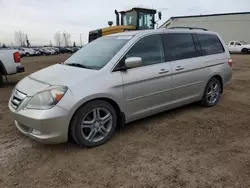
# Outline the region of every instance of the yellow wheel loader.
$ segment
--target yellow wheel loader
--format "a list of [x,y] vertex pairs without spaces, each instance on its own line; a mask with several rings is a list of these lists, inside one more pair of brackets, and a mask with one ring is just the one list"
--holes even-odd
[[[118,12],[119,11],[115,10],[116,18],[116,26],[112,26],[114,22],[110,21],[108,22],[109,26],[101,29],[93,30],[89,32],[89,42],[90,42],[102,36],[108,35],[121,32],[135,30],[154,29],[156,23],[155,19],[155,15],[157,11],[153,9],[137,8],[133,8],[130,10]],[[159,21],[161,18],[161,12],[158,13]],[[120,21],[120,17],[121,15],[121,19]]]

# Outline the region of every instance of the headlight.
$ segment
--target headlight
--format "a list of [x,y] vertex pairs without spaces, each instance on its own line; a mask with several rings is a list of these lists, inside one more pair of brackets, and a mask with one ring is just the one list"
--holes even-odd
[[62,98],[66,92],[68,88],[63,86],[61,87],[56,87],[40,92],[33,96],[29,103],[28,104],[26,108],[29,109],[38,109],[42,110],[49,109],[55,106]]

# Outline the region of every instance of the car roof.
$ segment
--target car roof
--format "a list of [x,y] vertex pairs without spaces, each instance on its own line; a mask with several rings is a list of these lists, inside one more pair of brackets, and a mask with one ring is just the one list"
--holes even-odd
[[163,29],[158,29],[144,30],[128,31],[123,32],[110,35],[107,36],[141,36],[153,33],[184,33],[201,33],[213,34],[217,35],[217,33],[210,31],[206,31],[198,29],[171,29],[161,28]]

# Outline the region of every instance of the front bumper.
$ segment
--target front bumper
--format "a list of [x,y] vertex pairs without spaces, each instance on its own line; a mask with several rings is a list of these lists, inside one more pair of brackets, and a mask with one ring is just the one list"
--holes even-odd
[[50,109],[46,110],[21,109],[20,111],[19,109],[15,110],[12,106],[10,101],[9,104],[9,109],[10,109],[15,120],[15,124],[17,128],[18,128],[20,132],[29,137],[42,143],[49,144],[56,144],[66,142],[68,139],[68,130],[69,124],[68,111],[58,106],[56,106]]

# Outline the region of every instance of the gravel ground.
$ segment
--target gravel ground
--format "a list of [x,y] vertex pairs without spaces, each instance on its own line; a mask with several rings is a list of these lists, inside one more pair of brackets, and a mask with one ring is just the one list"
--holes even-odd
[[11,92],[16,83],[26,75],[49,65],[65,60],[69,55],[23,58],[22,61],[27,69],[26,73],[10,76],[8,82],[0,90],[0,187],[61,187],[81,188],[94,187],[163,187],[190,187],[213,188],[221,187],[232,188],[240,187],[245,188],[250,187],[250,55],[233,55],[233,60],[237,62],[233,64],[233,79],[231,84],[226,88],[219,104],[213,108],[204,108],[196,104],[193,104],[153,116],[127,125],[124,129],[117,131],[113,139],[104,145],[96,148],[88,149],[83,149],[71,142],[58,145],[43,145],[20,134],[14,125],[7,106]]

